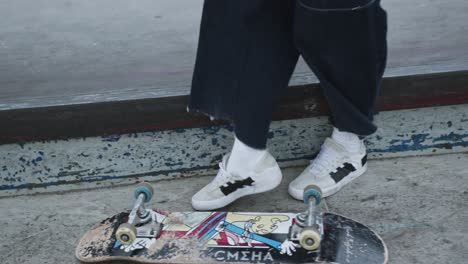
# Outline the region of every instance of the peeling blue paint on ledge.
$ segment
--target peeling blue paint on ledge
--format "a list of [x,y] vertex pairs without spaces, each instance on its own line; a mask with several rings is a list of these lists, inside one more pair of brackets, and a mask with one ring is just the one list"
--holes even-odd
[[182,174],[191,171],[198,171],[202,169],[214,169],[214,166],[206,166],[204,167],[199,167],[188,169],[183,169],[163,171],[152,172],[144,174],[133,175],[113,176],[102,176],[84,177],[79,179],[66,181],[67,180],[63,180],[51,182],[45,182],[39,185],[34,184],[34,185],[29,184],[15,185],[4,185],[0,186],[0,191],[9,190],[31,189],[34,188],[46,188],[52,186],[68,185],[72,184],[85,183],[91,183],[103,181],[108,180],[122,179],[133,178],[133,179],[149,175],[153,175],[156,173],[161,175],[173,173],[178,173]]
[[[441,135],[438,137],[434,138],[429,134],[415,134],[411,136],[411,139],[403,139],[401,140],[395,139],[391,141],[391,145],[383,149],[374,148],[368,149],[368,153],[392,153],[412,151],[421,151],[439,149],[452,149],[455,147],[468,147],[468,133],[462,134],[458,134],[451,132],[447,135]],[[443,143],[434,143],[438,141]],[[433,144],[428,144],[428,142],[432,142]]]
[[[175,130],[56,141],[28,143],[23,145],[14,144],[0,145],[0,197],[4,196],[83,189],[132,183],[144,180],[152,181],[212,174],[216,172],[218,163],[222,156],[230,150],[232,142],[232,126],[214,126],[213,127]],[[376,116],[377,132],[366,139],[367,146],[370,158],[400,157],[405,156],[468,151],[468,105],[451,106],[383,112]],[[270,130],[268,147],[282,166],[304,165],[315,155],[324,139],[331,133],[331,127],[326,117],[273,122]]]

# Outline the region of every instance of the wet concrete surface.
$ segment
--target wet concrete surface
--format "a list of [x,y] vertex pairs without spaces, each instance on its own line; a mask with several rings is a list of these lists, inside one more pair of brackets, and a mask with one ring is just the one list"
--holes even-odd
[[[327,199],[326,204],[330,211],[350,217],[374,228],[386,241],[389,251],[390,263],[466,263],[468,256],[468,203],[468,153],[370,160],[368,172],[347,186],[342,191]],[[7,264],[52,263],[79,263],[74,256],[75,246],[81,235],[95,223],[122,210],[131,207],[133,186],[127,186],[56,194],[46,194],[31,196],[22,196],[0,199],[0,222],[2,237],[0,244],[1,263]],[[154,183],[155,197],[150,203],[153,208],[175,211],[191,210],[190,197],[210,180],[210,176],[196,178],[171,180]],[[287,211],[296,212],[304,209],[303,204],[290,198],[287,193],[287,184],[302,171],[302,167],[284,169],[285,179],[280,187],[274,191],[241,199],[226,209],[238,211]]]

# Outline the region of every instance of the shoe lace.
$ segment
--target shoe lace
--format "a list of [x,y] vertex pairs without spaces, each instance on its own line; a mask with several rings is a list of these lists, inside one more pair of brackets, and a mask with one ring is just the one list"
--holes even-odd
[[232,181],[237,179],[236,175],[234,175],[228,172],[225,167],[224,167],[222,162],[220,162],[219,165],[219,169],[218,173],[211,183],[212,188],[218,188],[218,187],[226,184],[227,182]]
[[326,174],[324,173],[329,173],[331,169],[333,169],[339,165],[339,157],[338,153],[334,153],[332,149],[326,148],[322,148],[316,158],[310,161],[309,170],[313,175],[318,176]]

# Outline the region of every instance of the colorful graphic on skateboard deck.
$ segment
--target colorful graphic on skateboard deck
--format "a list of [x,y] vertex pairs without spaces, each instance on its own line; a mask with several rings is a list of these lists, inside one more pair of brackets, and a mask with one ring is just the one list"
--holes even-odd
[[121,213],[105,220],[95,226],[82,237],[76,249],[76,257],[82,262],[96,262],[116,260],[122,260],[143,263],[217,263],[221,262],[236,263],[240,262],[251,263],[380,263],[387,263],[387,249],[381,238],[366,226],[343,216],[329,213],[323,213],[323,233],[319,249],[315,250],[306,250],[290,238],[290,228],[295,224],[298,214],[286,213],[198,212],[167,212],[150,210],[152,220],[163,225],[157,237],[136,237],[132,244],[126,246],[121,244],[116,238],[116,231],[121,224],[128,222],[129,212]]

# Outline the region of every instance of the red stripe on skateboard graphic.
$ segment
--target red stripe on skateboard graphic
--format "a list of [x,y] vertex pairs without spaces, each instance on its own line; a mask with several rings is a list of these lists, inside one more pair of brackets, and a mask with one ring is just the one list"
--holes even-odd
[[226,217],[227,213],[223,212],[216,212],[211,215],[202,222],[194,229],[188,232],[186,236],[196,236],[199,238],[205,234],[211,228],[216,225],[223,219]]

